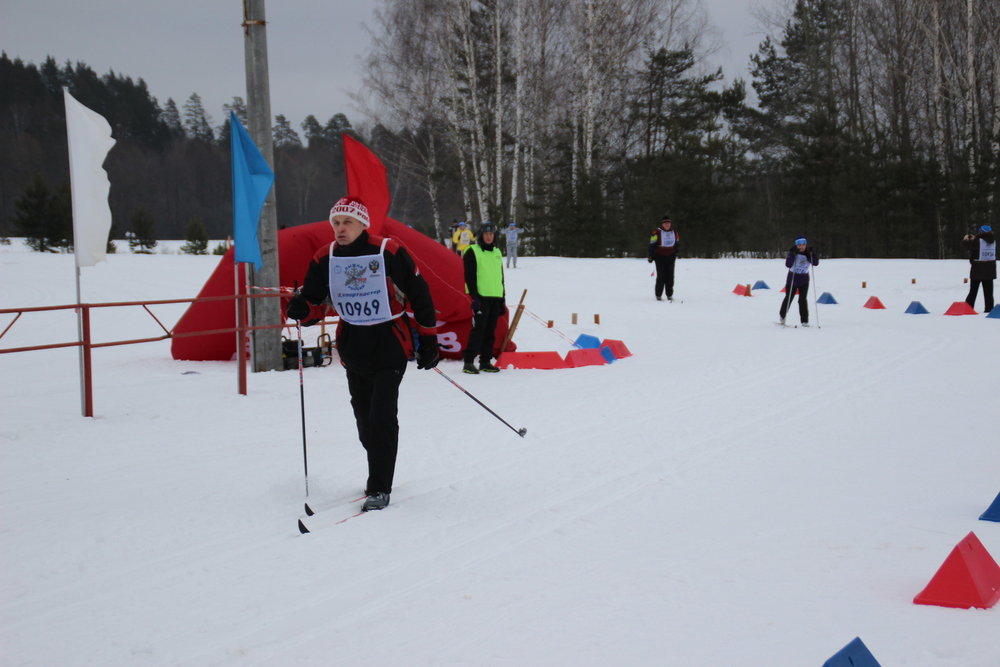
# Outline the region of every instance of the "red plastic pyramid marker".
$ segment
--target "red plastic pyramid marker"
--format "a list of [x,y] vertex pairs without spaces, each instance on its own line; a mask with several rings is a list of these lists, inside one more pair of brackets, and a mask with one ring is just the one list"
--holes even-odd
[[508,368],[531,369],[560,369],[568,367],[557,351],[542,351],[538,352],[526,351],[502,352],[496,364],[502,369]]
[[864,305],[865,308],[874,309],[884,309],[886,308],[882,302],[878,298],[872,295]]
[[926,587],[914,598],[913,603],[958,608],[967,608],[974,607],[988,609],[1000,601],[1000,567],[988,552],[974,533],[970,532],[953,550]]
[[609,348],[617,359],[621,359],[627,357],[632,356],[632,354],[623,341],[614,339],[605,339],[602,341],[601,348],[605,347]]
[[746,295],[746,286],[742,284],[737,284],[731,292],[737,295],[744,296]]
[[571,350],[566,354],[565,361],[566,367],[576,368],[585,366],[604,365],[608,363],[607,359],[602,355],[599,349],[591,348],[579,349]]
[[977,311],[967,303],[963,301],[959,301],[953,303],[944,314],[953,316],[964,315],[978,315]]

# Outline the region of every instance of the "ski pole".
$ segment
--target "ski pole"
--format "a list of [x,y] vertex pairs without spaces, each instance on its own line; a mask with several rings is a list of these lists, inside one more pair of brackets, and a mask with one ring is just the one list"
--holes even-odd
[[818,290],[815,279],[814,266],[810,263],[810,269],[813,286],[814,300],[814,308],[816,312],[816,322],[817,328],[821,328],[819,320],[818,298],[816,296]]
[[522,439],[526,434],[527,430],[524,426],[520,429],[516,429],[510,424],[487,406],[481,401],[446,374],[436,367],[434,369],[438,374],[464,393],[504,424],[509,428],[517,433]]
[[311,508],[308,501],[309,496],[308,475],[308,462],[305,417],[304,388],[303,355],[303,346],[301,321],[296,320],[297,338],[297,354],[300,392],[300,402],[302,433],[303,454],[305,482],[305,495],[304,510],[307,515],[311,516],[315,513]]

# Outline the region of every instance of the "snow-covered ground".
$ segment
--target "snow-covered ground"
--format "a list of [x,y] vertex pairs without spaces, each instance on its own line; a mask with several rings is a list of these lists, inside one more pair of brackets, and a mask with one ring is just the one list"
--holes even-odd
[[[77,351],[73,348],[0,355],[0,660],[3,665],[819,665],[858,635],[883,665],[981,667],[1000,665],[1000,608],[962,610],[912,604],[955,545],[973,530],[994,558],[1000,558],[1000,524],[977,520],[1000,491],[1000,439],[997,432],[1000,319],[941,315],[965,294],[966,261],[830,260],[815,269],[819,292],[829,291],[840,304],[812,306],[814,329],[775,327],[784,271],[781,260],[678,260],[676,303],[655,302],[649,264],[639,260],[525,258],[507,275],[510,306],[527,288],[527,314],[514,337],[521,350],[566,350],[580,332],[624,341],[635,355],[604,367],[467,376],[453,360],[440,367],[515,427],[529,429],[523,440],[437,374],[409,368],[400,397],[401,443],[393,501],[388,510],[334,525],[364,484],[365,468],[339,366],[304,371],[311,502],[322,509],[309,536],[295,529],[305,497],[298,372],[250,374],[248,396],[239,396],[234,363],[172,361],[167,341],[94,350],[95,418],[81,418]],[[119,254],[81,272],[84,302],[191,298],[211,274],[217,256]],[[76,299],[72,256],[31,253],[17,246],[0,248],[0,308],[69,304]],[[0,341],[0,348],[74,340],[77,327],[72,313],[24,315]],[[94,311],[95,341],[162,334],[146,312],[133,308]],[[748,298],[734,296],[733,286],[761,280],[772,285]],[[152,311],[170,327],[185,307],[157,306]],[[903,314],[912,300],[922,301],[930,315]],[[869,296],[879,296],[887,310],[862,308]]]

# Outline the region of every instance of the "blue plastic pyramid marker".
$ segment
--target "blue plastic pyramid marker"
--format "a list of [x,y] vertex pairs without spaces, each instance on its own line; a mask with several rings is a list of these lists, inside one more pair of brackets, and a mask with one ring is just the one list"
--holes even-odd
[[599,348],[599,351],[609,364],[617,361],[617,357],[615,355],[609,347],[604,346]]
[[994,319],[1000,319],[1000,305],[996,305],[990,312],[986,317]]
[[881,667],[880,665],[862,641],[857,637],[825,662],[823,663],[823,667]]
[[580,334],[574,343],[577,348],[585,349],[592,348],[600,348],[600,339],[594,336],[586,334]]
[[752,287],[752,290],[765,289],[770,289],[766,282],[762,280],[758,280]]
[[998,494],[996,498],[989,507],[978,519],[982,520],[1000,522],[1000,494]]
[[906,314],[927,314],[930,312],[918,301],[912,301],[909,305],[905,311]]
[[817,303],[828,304],[836,304],[838,303],[831,293],[825,292],[817,299]]

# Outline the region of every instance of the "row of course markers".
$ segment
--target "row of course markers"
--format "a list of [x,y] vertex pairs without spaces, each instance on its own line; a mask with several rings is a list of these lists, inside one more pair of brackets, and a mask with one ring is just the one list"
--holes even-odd
[[[1000,600],[1000,567],[982,544],[974,532],[970,532],[956,545],[927,585],[913,599],[914,604],[929,605],[961,609],[990,609]],[[856,637],[824,663],[822,667],[881,667],[878,661],[860,638]],[[985,521],[1000,522],[1000,493],[979,519]]]
[[[980,313],[963,301],[956,301],[942,314],[951,316],[974,315]],[[752,296],[752,290],[769,289],[768,285],[763,280],[758,280],[751,288],[751,284],[737,284],[731,292],[740,296]],[[920,301],[912,301],[903,313],[908,314],[930,314],[927,309]],[[874,309],[886,309],[886,305],[876,296],[872,296],[863,304],[863,308]],[[839,303],[830,292],[824,292],[815,300],[819,304],[835,305]],[[1000,305],[996,305],[987,315],[986,318],[1000,319]],[[862,287],[866,287],[866,283],[862,283]],[[786,291],[783,287],[781,292]]]
[[619,359],[633,355],[622,340],[608,339],[603,340],[588,334],[580,334],[574,343],[574,348],[563,357],[554,351],[523,352],[519,351],[502,353],[497,363],[500,368],[537,369],[547,369],[576,368],[586,366],[598,366],[613,363]]
[[[956,545],[926,586],[913,599],[912,603],[963,609],[975,608],[990,609],[1000,601],[1000,567],[975,534],[971,531]],[[860,637],[856,637],[823,663],[823,667],[881,667],[879,663]],[[954,316],[979,314],[963,300],[952,304],[944,314]],[[1000,522],[1000,493],[979,519],[985,521]],[[929,314],[928,310],[918,301],[912,301],[904,312],[908,314]],[[872,295],[864,305],[865,309],[886,309],[878,297]],[[822,304],[838,304],[831,293],[825,292],[815,301]],[[732,292],[742,296],[751,296],[751,286],[738,285]],[[989,311],[988,318],[1000,319],[1000,304]],[[753,285],[752,290],[770,289],[762,280]]]
[[[957,301],[952,303],[949,307],[943,314],[950,316],[975,315],[980,314],[974,308],[964,301]],[[905,310],[904,313],[909,314],[929,314],[927,308],[919,301],[912,301]],[[871,296],[862,307],[870,309],[886,309],[886,307],[879,298],[875,296]],[[1000,306],[996,306],[986,317],[1000,320]],[[823,296],[828,296],[831,300],[823,302],[822,297],[817,301],[820,303],[837,303],[830,294],[825,292]]]

